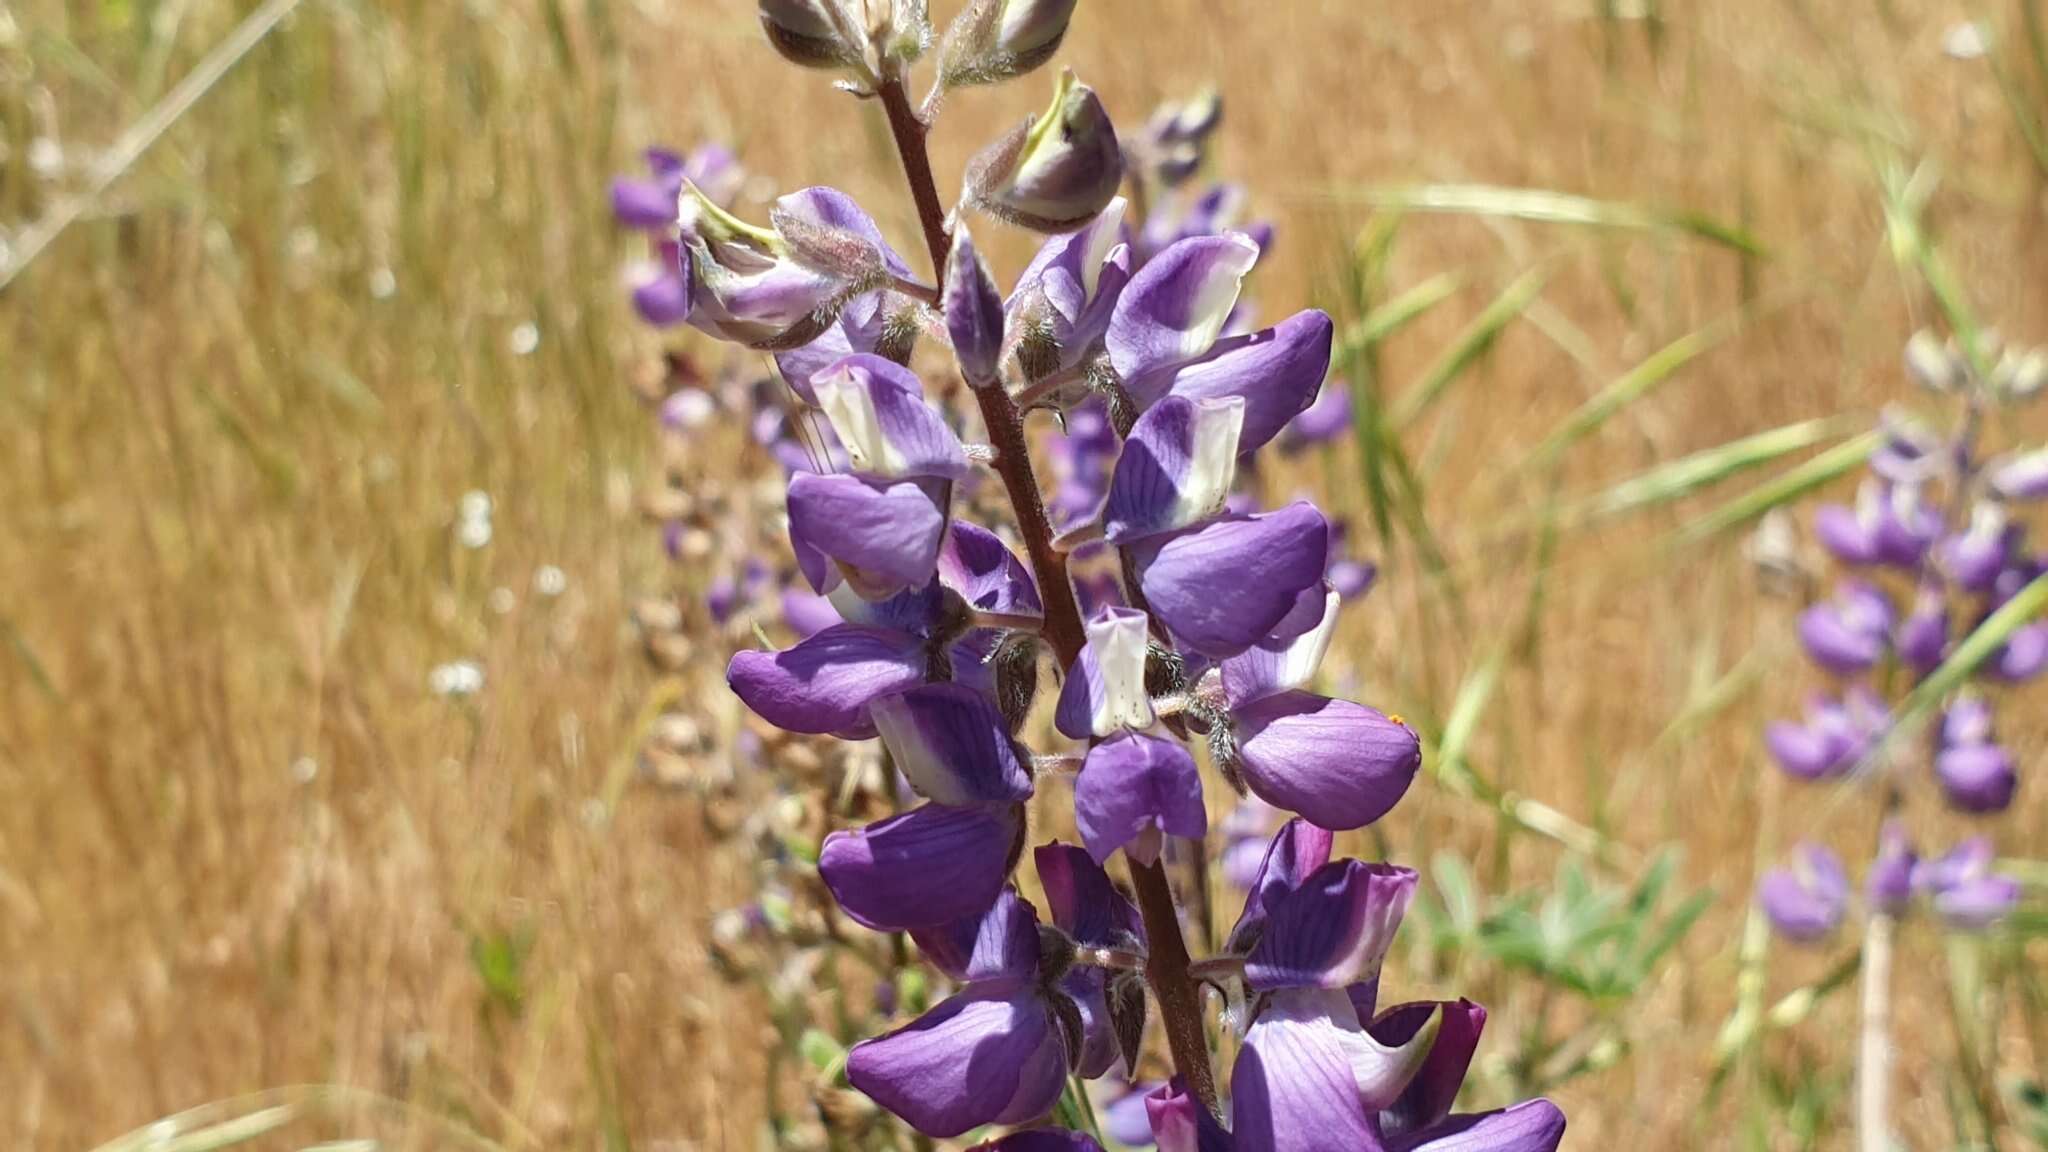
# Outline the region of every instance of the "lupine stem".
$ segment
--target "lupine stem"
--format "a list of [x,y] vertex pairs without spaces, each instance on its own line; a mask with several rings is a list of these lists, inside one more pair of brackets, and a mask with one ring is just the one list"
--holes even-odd
[[[1044,633],[1062,669],[1073,666],[1086,639],[1063,553],[1053,547],[1053,535],[1032,467],[1020,415],[1007,393],[999,386],[973,389],[996,456],[992,464],[1004,483],[1045,609]],[[1130,860],[1130,874],[1148,941],[1146,973],[1158,1003],[1176,1070],[1193,1096],[1215,1113],[1217,1097],[1198,991],[1189,973],[1190,960],[1167,876],[1159,864],[1142,865]],[[911,105],[900,67],[886,74],[877,88],[908,181],[937,281],[943,283],[951,238],[930,163],[926,140],[928,126]]]
[[1860,979],[1861,1021],[1857,1081],[1857,1147],[1860,1152],[1888,1152],[1890,1146],[1889,1123],[1890,1062],[1891,1058],[1890,1009],[1891,957],[1895,919],[1887,912],[1876,912],[1866,922]]

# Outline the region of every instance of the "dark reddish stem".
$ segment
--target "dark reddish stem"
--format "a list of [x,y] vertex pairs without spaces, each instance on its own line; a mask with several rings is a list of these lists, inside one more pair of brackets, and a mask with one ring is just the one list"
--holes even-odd
[[[1033,469],[1020,413],[1000,386],[973,389],[994,453],[993,465],[1007,491],[1044,605],[1046,636],[1062,669],[1071,667],[1086,640],[1068,571],[1066,555],[1053,546],[1053,535]],[[1194,1096],[1215,1113],[1217,1096],[1198,990],[1189,970],[1191,963],[1168,878],[1160,865],[1131,862],[1130,875],[1148,939],[1147,976],[1159,1005],[1176,1070]],[[911,104],[899,69],[884,78],[878,91],[909,183],[937,282],[943,285],[951,238],[931,167],[926,141],[928,126]]]

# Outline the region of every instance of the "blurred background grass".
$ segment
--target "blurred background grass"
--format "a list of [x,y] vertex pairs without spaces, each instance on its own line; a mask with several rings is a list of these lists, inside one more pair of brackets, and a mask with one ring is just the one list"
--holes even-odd
[[[428,1146],[754,1148],[766,1025],[707,967],[706,918],[742,897],[747,863],[714,842],[694,798],[615,783],[631,772],[648,681],[626,605],[671,579],[630,495],[652,437],[631,381],[657,367],[662,340],[630,319],[604,185],[646,143],[724,140],[779,189],[828,182],[853,191],[901,241],[915,229],[878,115],[776,61],[740,0],[304,0],[130,165],[116,144],[250,12],[225,0],[0,0],[0,763],[0,1131],[21,1148],[84,1148],[182,1109],[283,1084],[344,1084],[394,1102],[380,1122]],[[1676,956],[1619,1009],[1564,1004],[1504,971],[1464,978],[1497,1012],[1491,1045],[1532,1026],[1597,1029],[1608,1053],[1558,1090],[1579,1146],[1723,1147],[1741,1130],[1788,1142],[1774,1083],[1846,1077],[1848,1004],[1822,1003],[1819,1025],[1769,1038],[1744,1091],[1708,1097],[1714,1039],[1735,1000],[1751,874],[1798,833],[1867,842],[1870,822],[1779,788],[1754,733],[1801,689],[1788,600],[1763,597],[1734,532],[1665,546],[1769,472],[1566,533],[1531,533],[1544,511],[1686,454],[1814,417],[1865,419],[1899,390],[1898,348],[1934,311],[1886,237],[1887,187],[1933,188],[1920,217],[1982,311],[2018,337],[2048,338],[2044,67],[2017,3],[1526,3],[1086,2],[1062,55],[1124,121],[1213,83],[1229,105],[1217,163],[1281,229],[1251,288],[1272,315],[1318,301],[1348,320],[1439,275],[1446,298],[1345,363],[1374,390],[1442,389],[1396,429],[1432,539],[1364,537],[1391,565],[1380,592],[1349,617],[1342,659],[1364,691],[1452,746],[1383,832],[1402,860],[1453,853],[1494,893],[1549,885],[1568,839],[1629,880],[1659,847],[1681,847],[1680,886],[1716,895]],[[1901,984],[1900,1128],[1921,1147],[1948,1138],[1946,989],[1910,972]],[[1043,98],[1036,81],[956,96],[934,139],[941,174]],[[1421,184],[1554,189],[1603,204],[1593,225],[1530,218],[1496,196],[1397,215]],[[1270,481],[1307,484],[1370,524],[1357,451]],[[2048,800],[2032,786],[1995,830],[2006,852],[2041,855]],[[2048,1050],[2039,1003],[2002,1034],[2000,1054],[2038,1076]],[[456,504],[471,489],[494,501],[490,547],[455,544]],[[726,716],[720,651],[706,651],[683,703]],[[430,668],[474,659],[485,689],[454,701],[428,692]],[[27,263],[35,228],[105,176],[109,187]],[[1520,468],[1590,398],[1619,381],[1558,457]],[[1825,962],[1796,957],[1770,971],[1771,997],[1821,977]],[[2048,723],[2007,721],[2021,763],[2039,762]],[[1990,55],[1948,52],[1963,21],[1982,21]],[[1027,244],[985,241],[1007,279]]]

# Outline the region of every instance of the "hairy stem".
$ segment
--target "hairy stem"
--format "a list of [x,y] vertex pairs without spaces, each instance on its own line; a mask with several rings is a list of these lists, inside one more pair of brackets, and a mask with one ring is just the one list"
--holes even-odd
[[[1053,547],[1053,535],[1033,469],[1019,411],[1001,386],[973,389],[994,451],[993,466],[1003,480],[1044,606],[1046,637],[1062,669],[1071,667],[1086,640],[1067,568],[1066,556]],[[1189,973],[1190,960],[1167,876],[1161,866],[1130,863],[1130,874],[1148,939],[1147,977],[1158,1002],[1175,1067],[1190,1092],[1214,1113],[1217,1097],[1198,991]],[[900,68],[885,76],[877,89],[915,202],[936,280],[943,284],[951,240],[925,142],[928,126],[911,104]]]

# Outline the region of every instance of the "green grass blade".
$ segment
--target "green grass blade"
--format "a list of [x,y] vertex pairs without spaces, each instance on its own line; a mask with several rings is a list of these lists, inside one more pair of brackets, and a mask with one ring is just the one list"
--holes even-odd
[[1718,507],[1679,530],[1674,541],[1680,544],[1695,543],[1748,524],[1773,509],[1794,500],[1862,466],[1878,443],[1879,434],[1872,431],[1829,449],[1774,479]]
[[1390,414],[1390,423],[1396,429],[1407,428],[1441,396],[1445,389],[1477,361],[1493,344],[1505,327],[1532,304],[1548,276],[1541,268],[1532,268],[1515,279],[1475,318],[1421,379],[1400,397]]
[[1711,322],[1664,346],[1587,400],[1557,428],[1523,461],[1522,468],[1554,462],[1574,443],[1600,428],[1617,412],[1653,393],[1683,368],[1740,331],[1757,309],[1744,307]]
[[1348,329],[1339,344],[1339,356],[1354,355],[1364,348],[1382,342],[1453,295],[1462,284],[1461,276],[1451,273],[1440,273],[1406,290],[1373,309]]
[[2037,577],[1969,634],[1937,669],[1912,690],[1896,713],[1896,719],[1884,741],[1866,758],[1872,762],[1916,732],[1921,722],[1952,692],[1962,685],[2014,632],[2038,618],[2048,606],[2048,573]]
[[1565,527],[1580,527],[1617,515],[1671,503],[1724,480],[1775,461],[1843,433],[1848,423],[1840,418],[1820,418],[1795,423],[1731,441],[1648,469],[1599,492],[1567,504],[1558,514]]
[[1442,184],[1376,186],[1339,186],[1324,192],[1334,199],[1366,203],[1376,208],[1400,211],[1511,218],[1537,222],[1687,235],[1712,244],[1754,256],[1768,256],[1768,249],[1755,237],[1741,229],[1688,210],[1659,209],[1541,189],[1446,183]]

